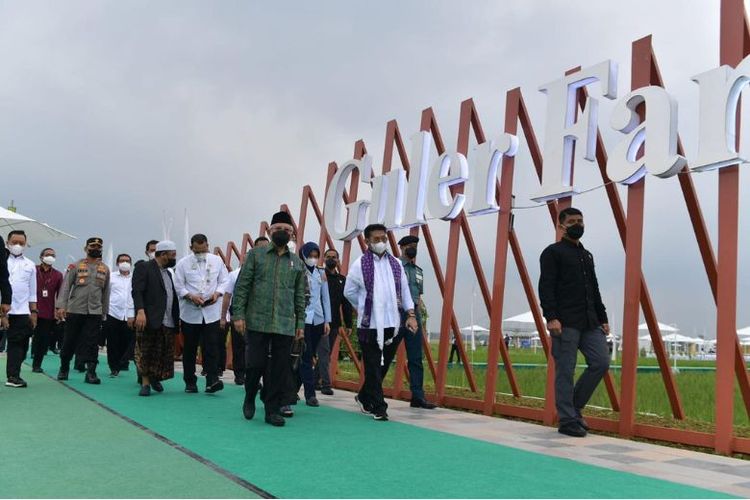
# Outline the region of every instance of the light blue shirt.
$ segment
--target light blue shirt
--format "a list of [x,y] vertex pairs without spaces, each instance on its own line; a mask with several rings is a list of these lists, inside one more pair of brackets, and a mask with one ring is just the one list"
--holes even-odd
[[319,325],[325,322],[331,323],[331,315],[330,298],[328,284],[324,277],[325,273],[322,269],[314,268],[312,272],[306,268],[310,294],[310,301],[306,308],[305,315],[305,324]]

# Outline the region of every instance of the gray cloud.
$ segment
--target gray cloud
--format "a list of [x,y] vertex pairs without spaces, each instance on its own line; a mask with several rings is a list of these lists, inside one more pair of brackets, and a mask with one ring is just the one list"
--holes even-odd
[[[421,109],[433,105],[447,146],[454,147],[460,101],[474,96],[487,135],[501,132],[506,89],[521,86],[541,140],[546,99],[535,89],[572,67],[611,58],[620,62],[620,93],[628,86],[630,42],[651,32],[666,84],[680,102],[681,132],[689,154],[696,152],[697,88],[688,78],[718,64],[718,2],[651,2],[643,0],[630,2],[362,2],[288,3],[234,2],[0,2],[0,162],[3,168],[2,202],[14,199],[20,211],[83,237],[96,233],[115,244],[117,250],[140,254],[145,240],[161,236],[162,213],[174,219],[173,238],[182,240],[182,212],[187,207],[192,230],[205,232],[219,246],[257,228],[282,202],[297,211],[302,185],[311,184],[322,203],[327,162],[350,158],[355,139],[364,138],[379,167],[386,121],[396,118],[405,137],[417,130]],[[686,332],[713,335],[714,313],[711,296],[676,180],[648,180],[644,268],[661,321],[679,324]],[[596,253],[602,288],[616,323],[621,324],[624,254],[602,190],[577,198],[588,217],[587,245]],[[546,209],[518,211],[516,225],[533,279],[538,277],[537,255],[553,237]],[[748,217],[742,207],[739,325],[749,323]],[[488,279],[493,267],[494,216],[472,220]],[[517,160],[515,192],[524,206],[537,186],[525,148]],[[457,312],[462,323],[468,322],[470,293],[475,280],[462,247]],[[716,174],[695,176],[708,223],[716,227]],[[506,316],[527,308],[512,259],[508,267]],[[601,183],[593,165],[579,164],[576,183],[585,188]],[[441,306],[436,285],[429,285],[427,303],[436,318]],[[448,225],[432,223],[443,257]],[[79,255],[82,241],[58,245],[61,253]],[[617,136],[606,131],[605,139],[611,148]],[[612,104],[603,102],[602,115],[605,120]],[[742,196],[748,195],[748,181],[743,177]],[[483,322],[481,302],[477,300],[477,316]],[[309,237],[318,231],[310,219]]]

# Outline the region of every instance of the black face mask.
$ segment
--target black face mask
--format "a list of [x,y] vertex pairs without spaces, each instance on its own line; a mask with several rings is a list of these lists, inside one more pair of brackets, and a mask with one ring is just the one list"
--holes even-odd
[[404,251],[405,256],[410,259],[412,259],[416,258],[417,254],[417,248],[413,247],[407,247]]
[[272,234],[271,238],[274,245],[279,248],[283,247],[287,245],[290,239],[290,235],[285,231],[277,231]]
[[166,266],[169,268],[174,268],[176,265],[176,258],[171,258],[167,260]]
[[333,259],[326,259],[325,264],[326,268],[330,270],[333,270],[336,266],[336,261]]
[[584,232],[584,226],[580,224],[576,224],[567,227],[566,232],[567,236],[572,239],[577,240],[583,236]]
[[92,249],[87,251],[87,255],[92,258],[101,258],[102,256],[102,250],[100,249]]

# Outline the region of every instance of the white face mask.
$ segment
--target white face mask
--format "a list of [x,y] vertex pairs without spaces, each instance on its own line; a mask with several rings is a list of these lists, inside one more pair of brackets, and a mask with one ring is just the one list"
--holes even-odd
[[24,246],[19,244],[15,244],[8,247],[9,250],[11,254],[15,256],[19,256],[23,253],[24,247]]
[[316,266],[318,262],[318,258],[309,257],[305,259],[305,261],[306,265],[310,267],[314,267]]
[[379,255],[383,254],[387,249],[387,243],[385,242],[378,242],[371,245],[371,248],[373,252]]
[[155,259],[155,252],[149,252],[147,255],[150,261]]
[[131,269],[131,264],[128,262],[123,261],[118,264],[118,268],[120,271],[121,272],[129,272]]
[[288,248],[290,253],[295,253],[296,251],[296,242],[292,241],[289,241],[287,244]]
[[42,258],[42,262],[45,264],[50,266],[54,264],[56,260],[54,256],[46,256]]

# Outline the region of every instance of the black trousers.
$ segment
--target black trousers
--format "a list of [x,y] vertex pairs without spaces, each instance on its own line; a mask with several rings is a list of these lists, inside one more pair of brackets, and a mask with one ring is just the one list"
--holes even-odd
[[218,354],[219,357],[218,362],[218,373],[220,377],[226,368],[227,360],[227,340],[229,332],[229,328],[228,324],[222,329],[220,329],[219,345],[218,346],[219,349]]
[[448,362],[451,363],[453,362],[453,358],[454,354],[456,355],[456,359],[458,364],[461,364],[461,360],[457,344],[453,343],[451,346],[451,349]]
[[55,322],[49,336],[49,350],[61,350],[62,346],[64,334],[64,322]]
[[186,384],[192,385],[197,383],[196,370],[196,359],[198,347],[202,347],[203,368],[206,372],[206,383],[208,387],[218,381],[220,340],[222,336],[219,321],[215,322],[198,324],[182,323],[182,332],[184,336],[183,365],[183,378]]
[[74,354],[77,356],[81,363],[88,364],[89,371],[94,371],[98,360],[98,343],[101,329],[102,319],[101,315],[81,314],[68,313],[66,317],[63,344],[61,354],[61,370],[65,371],[69,371],[70,362]]
[[31,365],[35,368],[41,368],[43,359],[48,349],[50,338],[55,328],[56,320],[54,319],[39,318],[37,321],[37,325],[33,333],[33,337],[31,349],[33,361]]
[[[233,326],[231,329],[231,338],[233,358],[233,371],[236,377],[245,377],[246,371],[246,347],[245,336],[239,333],[235,332]],[[229,332],[229,326],[227,328]]]
[[129,328],[126,321],[117,319],[111,316],[108,316],[103,328],[105,333],[107,349],[107,360],[111,371],[129,370],[129,362],[133,357],[135,341],[135,335],[133,330]]
[[247,398],[256,399],[259,381],[263,378],[263,398],[266,415],[278,414],[281,406],[287,403],[286,399],[289,388],[292,382],[291,351],[293,336],[277,334],[248,331],[245,337],[247,365],[246,369],[245,390]]
[[23,360],[28,349],[29,339],[32,334],[30,319],[29,315],[8,315],[9,323],[9,327],[7,331],[7,357],[6,374],[8,378],[15,377],[20,377],[20,371]]
[[393,341],[395,328],[386,328],[384,334],[386,343],[382,352],[377,342],[377,331],[373,329],[359,329],[358,331],[365,373],[365,379],[358,395],[360,401],[367,410],[377,414],[386,412],[388,406],[384,399],[382,387],[383,375],[394,358],[397,351],[398,343]]

